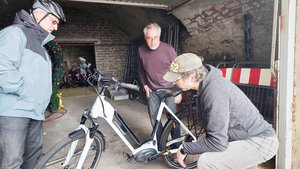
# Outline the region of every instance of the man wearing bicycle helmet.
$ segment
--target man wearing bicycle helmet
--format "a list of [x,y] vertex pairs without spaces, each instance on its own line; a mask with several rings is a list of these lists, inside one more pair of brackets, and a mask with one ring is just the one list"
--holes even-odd
[[177,159],[180,165],[186,167],[184,160],[186,155],[195,154],[200,154],[197,165],[199,169],[252,169],[257,168],[257,165],[270,159],[276,154],[279,144],[278,139],[274,130],[271,125],[266,121],[255,106],[241,90],[235,85],[223,77],[220,70],[208,64],[202,64],[202,60],[196,55],[192,53],[186,53],[175,58],[171,64],[168,72],[164,75],[164,79],[170,82],[173,82],[184,91],[191,90],[197,91],[198,95],[198,105],[199,117],[206,132],[205,138],[201,138],[196,142],[184,142],[180,147],[177,153]]
[[33,169],[37,161],[41,154],[43,139],[43,128],[42,123],[44,119],[44,111],[49,103],[52,91],[52,67],[50,58],[43,46],[50,41],[54,39],[52,32],[58,29],[58,24],[66,21],[62,8],[55,2],[48,0],[35,0],[32,8],[29,13],[24,10],[17,12],[13,24],[5,28],[0,31],[0,139],[0,169]]

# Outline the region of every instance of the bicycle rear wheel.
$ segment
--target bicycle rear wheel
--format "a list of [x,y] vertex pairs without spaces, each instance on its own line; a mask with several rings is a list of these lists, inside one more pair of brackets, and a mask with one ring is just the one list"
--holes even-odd
[[[174,119],[169,121],[168,121],[165,127],[161,137],[160,142],[161,149],[168,153],[167,154],[162,156],[163,161],[165,162],[168,167],[175,169],[182,169],[182,168],[178,162],[177,164],[176,156],[176,152],[178,151],[175,151],[182,142],[182,141],[187,142],[188,142],[192,141],[192,137],[181,127],[180,128],[181,133],[180,137],[176,139],[177,141],[173,140],[171,136],[171,132],[175,127],[175,125],[180,125],[177,123],[175,123]],[[188,110],[184,110],[178,113],[177,112],[177,116],[184,124],[193,134],[197,139],[198,141],[201,137],[205,137],[205,132],[202,126],[201,122],[198,118],[198,114],[194,111],[190,112]],[[196,167],[197,165],[197,161],[199,157],[199,155],[187,155],[185,159],[185,161],[187,165],[186,169],[191,169]],[[173,151],[172,153],[172,149],[174,149]]]
[[[85,136],[86,138],[85,132],[81,129],[69,134],[69,136],[65,138],[52,147],[41,159],[38,163],[35,169],[56,169],[60,168],[67,169],[72,169],[76,168],[76,166],[79,160],[80,156],[85,144]],[[86,158],[83,165],[83,168],[94,169],[96,169],[102,153],[103,150],[104,152],[104,138],[101,132],[99,131],[98,130],[95,134],[94,139]],[[70,160],[69,165],[63,167],[63,164],[65,160],[71,145],[74,141],[78,141],[78,143],[75,152],[73,156]]]

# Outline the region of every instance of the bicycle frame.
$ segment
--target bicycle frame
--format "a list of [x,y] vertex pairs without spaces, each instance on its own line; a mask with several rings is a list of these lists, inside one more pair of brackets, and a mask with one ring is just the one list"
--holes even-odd
[[[115,132],[121,139],[130,150],[132,154],[129,158],[134,157],[137,162],[143,163],[147,163],[152,160],[159,156],[177,152],[178,148],[166,151],[167,150],[159,150],[158,145],[157,134],[158,126],[161,120],[162,114],[164,110],[167,110],[170,115],[178,122],[183,129],[185,131],[192,137],[193,141],[197,141],[197,139],[194,135],[180,120],[170,108],[166,105],[165,100],[167,97],[174,96],[170,90],[164,90],[168,95],[162,99],[156,119],[156,122],[153,128],[151,137],[148,141],[141,143],[119,114],[109,102],[104,99],[108,90],[109,85],[104,85],[99,93],[97,89],[94,85],[96,91],[98,95],[90,111],[85,113],[82,117],[86,118],[81,121],[80,125],[77,129],[84,129],[86,136],[86,142],[79,161],[75,169],[81,169],[94,138],[90,128],[86,127],[84,123],[87,117],[93,122],[93,126],[92,130],[96,131],[98,127],[93,119],[102,118],[108,123]],[[64,167],[68,165],[69,161],[74,154],[78,142],[73,142],[69,151],[66,159],[63,165]],[[122,83],[117,83],[122,87],[135,90],[139,90],[137,88],[132,86],[132,84]],[[168,142],[167,145],[170,145],[177,142],[181,142],[185,139],[181,137]],[[97,82],[100,83],[101,80],[99,75]],[[109,80],[102,80],[105,82],[109,82]]]
[[[149,141],[142,143],[138,139],[135,135],[126,124],[118,113],[109,102],[106,101],[104,95],[99,95],[96,99],[92,107],[91,111],[91,115],[94,119],[99,117],[104,119],[112,128],[123,141],[130,150],[132,153],[134,155],[144,150],[153,150],[156,154],[159,153],[157,141],[156,131],[158,128],[159,123],[161,119],[164,108],[165,109],[169,112],[171,116],[175,118],[183,128],[184,130],[190,134],[194,141],[196,141],[197,140],[195,136],[188,129],[178,118],[172,110],[167,106],[165,102],[161,102],[156,120],[157,120],[152,133],[154,133]],[[100,94],[105,92],[106,91],[101,91]],[[172,140],[175,142],[178,140]],[[105,88],[102,90],[106,90]]]
[[[166,152],[164,150],[160,151],[158,149],[158,144],[156,132],[164,110],[167,110],[169,113],[182,127],[193,139],[193,142],[197,140],[193,134],[180,120],[175,114],[166,104],[164,101],[161,102],[157,116],[155,126],[153,127],[152,136],[148,141],[141,143],[139,139],[135,135],[132,131],[123,120],[119,114],[108,101],[105,100],[105,96],[104,94],[107,89],[105,86],[97,97],[89,113],[87,113],[89,118],[95,119],[99,118],[103,118],[111,127],[115,132],[122,140],[132,153],[131,159],[133,156],[137,162],[146,163],[149,161],[144,161],[143,155],[149,155],[146,157],[151,157],[151,161],[152,160],[161,155],[165,155],[168,153],[176,153],[178,149],[173,149]],[[81,169],[91,145],[93,139],[90,135],[90,129],[83,124],[79,125],[78,129],[83,129],[86,134],[86,142],[78,163],[75,169]],[[68,165],[69,161],[74,154],[77,144],[77,142],[72,143],[72,144],[65,161],[63,165],[64,167]],[[178,138],[166,143],[169,145],[174,143],[183,141],[185,138]]]
[[[175,119],[180,125],[193,139],[193,141],[197,141],[197,139],[194,135],[182,122],[175,114],[166,104],[165,102],[161,102],[158,113],[156,120],[155,129],[157,124],[157,126],[158,126],[161,119],[162,114],[164,109],[166,109],[173,118],[175,118]],[[183,138],[178,138],[176,139],[175,139],[170,142],[168,142],[167,146],[172,144],[176,142],[183,141]],[[175,150],[171,150],[171,153],[175,153],[177,150],[177,149]]]

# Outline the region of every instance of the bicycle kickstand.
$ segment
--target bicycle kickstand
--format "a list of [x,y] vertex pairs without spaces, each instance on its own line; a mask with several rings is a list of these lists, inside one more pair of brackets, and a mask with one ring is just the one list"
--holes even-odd
[[128,154],[130,153],[123,152],[123,154],[128,162],[133,158],[133,155]]

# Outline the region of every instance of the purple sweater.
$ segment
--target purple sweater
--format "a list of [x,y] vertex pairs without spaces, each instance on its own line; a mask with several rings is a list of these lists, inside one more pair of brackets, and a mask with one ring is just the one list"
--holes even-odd
[[169,45],[161,41],[159,46],[156,50],[152,50],[146,45],[144,45],[140,46],[138,51],[139,55],[139,63],[138,67],[139,75],[140,80],[143,86],[147,85],[153,90],[163,88],[169,88],[174,86],[174,84],[166,81],[163,79],[163,75],[167,72],[172,61],[177,55],[174,49]]

